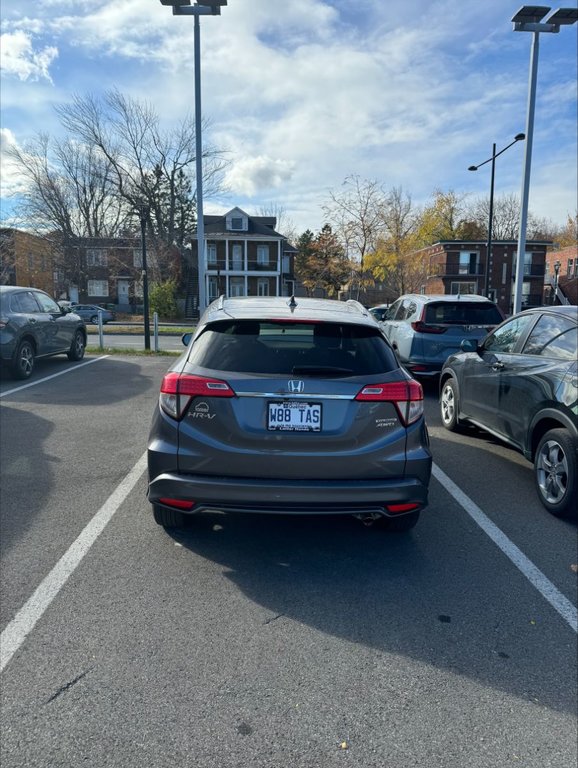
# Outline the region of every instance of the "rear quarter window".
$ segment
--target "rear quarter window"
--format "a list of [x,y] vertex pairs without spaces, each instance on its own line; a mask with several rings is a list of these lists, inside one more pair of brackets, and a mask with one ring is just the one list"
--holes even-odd
[[189,356],[189,363],[215,371],[291,376],[296,367],[303,373],[307,366],[334,366],[343,370],[343,375],[367,376],[383,374],[398,369],[399,365],[391,348],[378,329],[362,325],[334,323],[295,323],[256,321],[221,321],[207,327],[192,345]]

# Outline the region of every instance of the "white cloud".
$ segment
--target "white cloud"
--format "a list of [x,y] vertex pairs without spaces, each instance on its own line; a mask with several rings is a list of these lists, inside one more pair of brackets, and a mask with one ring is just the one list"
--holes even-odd
[[15,76],[22,81],[44,79],[51,81],[49,67],[58,55],[58,49],[53,46],[47,46],[38,50],[34,50],[31,36],[22,31],[2,34],[0,38],[0,66],[4,76]]
[[17,142],[13,134],[9,129],[0,128],[0,165],[1,171],[0,178],[1,198],[8,198],[23,191],[23,185],[21,175],[13,161],[7,154],[7,150],[13,147],[18,147]]
[[232,193],[240,194],[246,196],[251,197],[259,193],[265,193],[270,190],[279,188],[290,179],[294,169],[294,165],[286,161],[265,156],[252,156],[238,160],[226,176],[225,183]]

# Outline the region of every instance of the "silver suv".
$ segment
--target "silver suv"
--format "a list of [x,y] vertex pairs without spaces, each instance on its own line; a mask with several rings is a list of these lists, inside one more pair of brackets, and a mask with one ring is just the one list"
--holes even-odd
[[205,510],[298,514],[351,514],[395,531],[413,528],[427,502],[432,457],[424,418],[422,387],[400,367],[391,348],[367,310],[359,302],[280,297],[246,298],[219,299],[207,309],[193,335],[185,334],[186,351],[164,376],[152,424],[148,449],[149,497],[157,523],[168,528],[183,525],[186,516]]
[[408,294],[401,297],[392,304],[380,326],[394,349],[401,363],[414,375],[421,377],[437,376],[449,355],[460,351],[461,340],[468,339],[479,342],[484,336],[505,319],[497,305],[485,297],[476,295],[436,295]]

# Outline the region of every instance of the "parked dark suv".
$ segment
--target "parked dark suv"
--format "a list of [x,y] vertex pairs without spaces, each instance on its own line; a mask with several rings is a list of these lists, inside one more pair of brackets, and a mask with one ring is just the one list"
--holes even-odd
[[497,305],[485,297],[476,295],[435,295],[409,294],[400,297],[390,308],[380,325],[397,354],[400,361],[413,375],[421,377],[434,377],[438,375],[447,357],[454,352],[459,352],[462,339],[480,340],[505,318]]
[[441,421],[448,430],[456,430],[469,423],[478,426],[517,448],[534,464],[536,488],[541,502],[553,515],[560,516],[576,513],[577,499],[578,412],[577,329],[578,310],[576,306],[534,308],[517,314],[503,323],[480,344],[468,340],[462,344],[463,352],[450,357],[444,365],[440,378]]
[[414,526],[427,501],[431,462],[421,386],[400,367],[391,348],[366,309],[359,302],[280,297],[219,299],[206,310],[185,352],[163,378],[148,447],[149,495],[156,522],[168,528],[183,524],[185,515],[210,509],[232,512],[351,514],[394,530],[406,530]]
[[61,308],[47,293],[34,288],[5,286],[0,286],[0,358],[3,365],[7,364],[16,379],[27,379],[32,374],[36,358],[65,353],[71,361],[83,359],[86,343],[86,328],[82,318]]

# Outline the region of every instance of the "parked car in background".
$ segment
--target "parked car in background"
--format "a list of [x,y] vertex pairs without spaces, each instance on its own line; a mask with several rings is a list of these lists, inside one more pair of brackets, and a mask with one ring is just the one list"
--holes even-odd
[[103,325],[116,319],[115,313],[96,305],[80,304],[75,304],[70,307],[70,310],[81,317],[86,322],[97,325],[99,321],[99,313],[102,313],[102,319]]
[[162,381],[148,445],[149,497],[156,522],[165,527],[181,526],[187,516],[205,510],[297,514],[348,514],[399,532],[413,527],[426,504],[432,463],[423,411],[423,387],[400,367],[392,350],[366,309],[359,302],[277,297],[219,298],[203,315],[183,355],[172,366]]
[[369,308],[369,313],[373,316],[375,320],[379,322],[383,321],[385,317],[390,306],[389,304],[382,304]]
[[578,372],[577,367],[578,311],[576,306],[557,306],[530,309],[513,316],[495,329],[480,345],[469,339],[463,342],[461,353],[450,356],[444,365],[440,379],[440,402],[442,423],[449,430],[458,430],[467,423],[477,426],[515,447],[534,465],[535,485],[541,502],[553,515],[563,516],[577,512],[578,400]]
[[36,359],[62,353],[66,353],[70,360],[79,360],[83,358],[86,344],[86,329],[83,319],[64,310],[46,293],[35,288],[4,286],[0,286],[0,358],[3,367],[7,365],[13,376],[18,379],[27,379],[32,374]]
[[391,305],[381,326],[402,364],[414,375],[422,377],[431,377],[439,374],[445,361],[449,355],[460,350],[462,339],[480,340],[505,318],[497,305],[485,297],[474,295],[432,295],[410,294],[402,296]]

